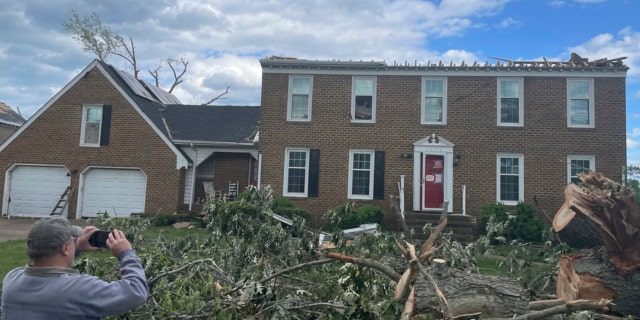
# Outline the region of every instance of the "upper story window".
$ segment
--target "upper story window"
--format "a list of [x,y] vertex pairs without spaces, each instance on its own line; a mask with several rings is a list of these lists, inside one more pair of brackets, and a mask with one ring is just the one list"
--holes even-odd
[[307,197],[309,166],[309,149],[298,149],[288,148],[286,151],[285,158],[284,178],[283,195],[290,196]]
[[111,110],[111,106],[103,105],[84,105],[83,108],[81,128],[80,143],[81,146],[99,146],[108,145],[109,141],[109,135]]
[[351,150],[349,156],[350,160],[349,165],[349,178],[348,180],[349,188],[348,199],[373,199],[374,167],[374,151],[370,150]]
[[506,205],[515,205],[524,198],[524,172],[523,167],[524,163],[523,155],[515,154],[498,154],[497,159],[497,201],[505,204]]
[[593,79],[567,79],[567,119],[569,127],[578,127],[591,128],[595,127],[594,96],[594,88]]
[[578,178],[578,174],[585,172],[591,171],[595,171],[595,156],[567,156],[567,173],[568,183],[578,184],[582,181]]
[[287,120],[292,121],[311,121],[312,93],[313,76],[307,76],[291,75],[289,81],[289,93],[287,109]]
[[447,108],[446,90],[447,85],[446,78],[423,78],[422,89],[422,97],[423,95],[421,110],[421,124],[446,124]]
[[375,122],[376,102],[376,77],[372,77],[354,76],[352,82],[352,97],[351,106],[352,122],[368,122],[372,123]]
[[524,117],[523,80],[522,78],[498,78],[497,90],[498,94],[497,100],[498,110],[498,126],[523,126]]

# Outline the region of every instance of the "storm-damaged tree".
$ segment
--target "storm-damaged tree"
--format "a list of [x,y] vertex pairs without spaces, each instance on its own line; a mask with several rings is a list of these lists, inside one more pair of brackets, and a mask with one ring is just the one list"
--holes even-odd
[[[89,16],[81,17],[76,10],[71,10],[69,19],[63,23],[64,29],[73,35],[73,38],[81,44],[84,51],[93,53],[100,60],[106,62],[109,56],[112,55],[122,58],[132,67],[133,76],[140,81],[140,71],[137,60],[134,41],[132,37],[128,35],[127,40],[119,34],[111,30],[108,26],[103,24],[98,15],[94,12]],[[171,94],[177,86],[183,82],[183,77],[187,73],[189,61],[183,58],[177,59],[169,57],[164,61],[171,71],[173,80],[167,91]],[[160,77],[159,72],[162,67],[162,65],[147,70],[153,80],[155,86],[160,88]],[[201,104],[208,105],[220,99],[224,99],[229,91],[230,85],[226,85],[225,90],[221,93]]]

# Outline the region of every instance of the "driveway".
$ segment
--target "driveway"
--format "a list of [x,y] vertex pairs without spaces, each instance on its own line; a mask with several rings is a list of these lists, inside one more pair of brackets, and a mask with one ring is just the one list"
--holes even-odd
[[[0,219],[0,242],[4,242],[10,240],[22,239],[27,240],[27,235],[33,223],[39,220],[38,218],[15,218],[7,219],[5,216]],[[86,226],[86,220],[69,220],[74,225],[78,225],[82,227]]]

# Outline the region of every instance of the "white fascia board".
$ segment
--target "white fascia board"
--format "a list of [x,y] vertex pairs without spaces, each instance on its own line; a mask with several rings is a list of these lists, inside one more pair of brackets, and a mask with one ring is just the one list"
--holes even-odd
[[51,98],[33,115],[23,124],[19,128],[19,129],[0,145],[0,153],[16,138],[52,105],[91,70],[96,66],[99,65],[98,60],[94,59],[91,63],[87,65],[84,69]]
[[103,74],[120,93],[123,96],[154,131],[166,144],[174,153],[176,156],[176,169],[189,168],[189,160],[178,150],[177,146],[172,143],[167,136],[162,133],[162,132],[141,109],[129,95],[125,93],[125,92],[101,65],[97,64],[98,68]]
[[251,142],[244,143],[228,142],[205,141],[185,140],[175,140],[174,138],[173,142],[177,145],[183,145],[197,147],[221,147],[234,148],[232,147],[241,148],[250,148],[255,146],[255,143]]

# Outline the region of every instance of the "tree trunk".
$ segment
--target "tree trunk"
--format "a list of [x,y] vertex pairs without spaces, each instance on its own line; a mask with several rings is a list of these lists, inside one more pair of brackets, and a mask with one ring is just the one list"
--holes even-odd
[[557,281],[557,297],[567,301],[571,301],[580,299],[597,300],[602,298],[614,300],[610,307],[612,312],[620,316],[632,315],[640,318],[640,270],[623,275],[617,269],[611,262],[604,247],[599,248],[586,249],[574,254],[561,257],[559,261],[560,268]]
[[575,254],[561,257],[559,261],[559,271],[557,279],[557,298],[569,301],[584,299],[594,300],[603,299],[613,299],[612,310],[618,314],[640,316],[640,210],[630,190],[596,172],[589,172],[578,175],[582,181],[581,185],[568,184],[565,190],[565,203],[555,215],[553,225],[555,231],[560,232],[575,221],[588,220],[592,227],[596,229],[602,246],[583,250]]
[[515,315],[521,315],[529,312],[529,297],[517,279],[473,274],[444,266],[440,268],[432,267],[425,267],[426,273],[431,274],[434,281],[446,299],[444,302],[434,289],[434,285],[427,277],[418,276],[414,287],[416,306],[414,315],[430,315],[438,319],[453,317],[457,318],[463,315],[476,315],[480,318],[509,318]]

